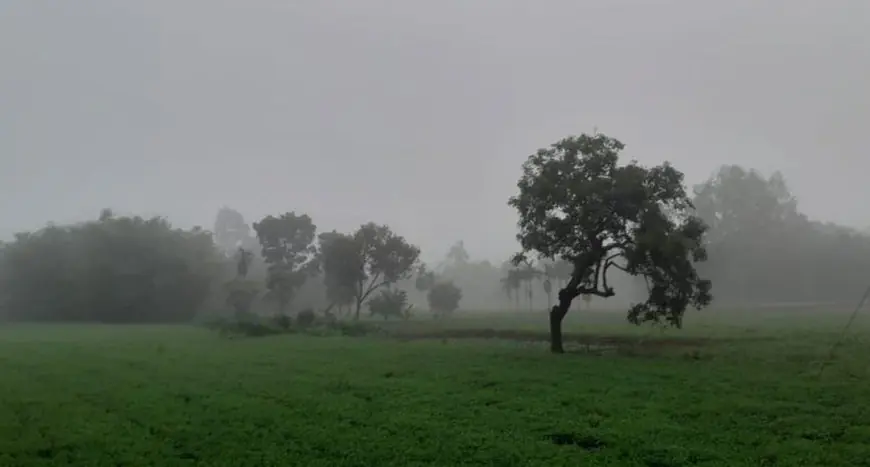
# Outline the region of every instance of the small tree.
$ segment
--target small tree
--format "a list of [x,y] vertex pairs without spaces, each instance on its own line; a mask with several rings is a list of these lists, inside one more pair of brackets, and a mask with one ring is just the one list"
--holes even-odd
[[277,301],[279,315],[284,316],[287,304],[291,301],[294,293],[318,267],[316,259],[317,248],[314,244],[316,227],[308,215],[296,215],[293,211],[277,217],[268,216],[253,225],[262,248],[262,255],[268,267],[267,287]]
[[558,303],[550,310],[551,351],[563,353],[561,323],[575,297],[586,294],[607,298],[615,295],[613,288],[608,286],[607,273],[611,267],[635,276],[642,276],[648,284],[647,301],[632,306],[628,313],[628,320],[633,323],[650,322],[681,326],[683,313],[689,305],[700,309],[711,302],[711,282],[698,277],[693,263],[707,259],[702,239],[707,226],[692,214],[692,205],[683,185],[683,174],[668,164],[647,168],[632,162],[627,165],[618,166],[618,156],[624,145],[618,140],[598,134],[566,138],[530,156],[523,166],[523,174],[518,183],[519,193],[508,201],[519,213],[519,240],[523,251],[514,258],[515,264],[522,263],[530,252],[542,258],[568,260],[573,266],[571,278],[558,294]]
[[430,308],[434,314],[436,318],[445,318],[451,315],[459,307],[459,303],[462,297],[461,289],[449,281],[444,282],[439,282],[433,285],[429,291],[427,296]]
[[353,236],[358,246],[358,257],[350,260],[349,264],[359,267],[362,274],[358,274],[358,280],[355,291],[356,305],[355,319],[359,320],[359,315],[362,305],[372,292],[382,287],[390,285],[407,278],[412,274],[420,253],[419,248],[410,244],[401,236],[395,234],[388,226],[369,223],[360,227]]
[[510,300],[513,300],[515,309],[519,310],[520,292],[522,281],[521,275],[518,269],[514,268],[507,271],[506,275],[501,280],[502,289]]
[[408,305],[407,294],[405,291],[397,289],[387,289],[381,291],[378,295],[368,301],[367,305],[370,311],[371,316],[381,315],[384,320],[392,317],[401,318],[407,318],[410,312],[411,306]]

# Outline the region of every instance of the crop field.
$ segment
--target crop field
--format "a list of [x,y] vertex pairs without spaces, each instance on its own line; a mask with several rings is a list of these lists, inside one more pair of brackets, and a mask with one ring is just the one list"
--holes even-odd
[[384,332],[363,337],[294,335],[228,339],[208,329],[191,326],[0,325],[0,466],[367,466],[480,465],[503,466],[870,466],[870,314],[859,317],[821,377],[818,370],[851,310],[786,308],[736,311],[703,311],[688,319],[684,330],[663,332],[627,325],[619,312],[571,312],[566,321],[567,355],[555,356],[547,353],[545,313],[469,313],[441,323],[428,319],[382,323]]

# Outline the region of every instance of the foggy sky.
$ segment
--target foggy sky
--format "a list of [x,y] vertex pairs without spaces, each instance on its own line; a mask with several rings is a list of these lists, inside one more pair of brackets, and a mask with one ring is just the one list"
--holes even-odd
[[529,0],[327,0],[0,1],[0,237],[46,224],[95,218],[104,206],[126,213],[166,215],[175,225],[211,227],[216,210],[224,204],[240,210],[249,221],[290,210],[310,213],[321,230],[348,230],[368,220],[387,224],[424,248],[424,258],[440,258],[454,241],[462,238],[473,257],[500,260],[515,250],[515,214],[507,205],[526,156],[564,136],[597,129],[626,142],[626,156],[654,165],[668,159],[686,173],[689,184],[700,182],[722,164],[740,164],[768,171],[781,168],[809,216],[863,227],[870,225],[867,144],[863,138],[870,125],[870,3],[865,0],[701,1]]

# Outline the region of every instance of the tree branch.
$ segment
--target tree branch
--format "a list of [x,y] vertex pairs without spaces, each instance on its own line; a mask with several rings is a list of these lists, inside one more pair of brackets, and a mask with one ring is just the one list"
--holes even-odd
[[375,290],[389,282],[385,279],[378,283],[376,283],[380,276],[380,273],[376,273],[372,278],[369,285],[366,289],[365,293],[361,293],[360,297],[358,298],[358,302],[361,303]]

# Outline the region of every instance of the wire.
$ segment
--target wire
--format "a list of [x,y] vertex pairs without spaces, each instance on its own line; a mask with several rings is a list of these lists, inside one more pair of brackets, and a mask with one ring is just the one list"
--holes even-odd
[[830,349],[827,358],[823,360],[816,378],[820,378],[826,368],[833,359],[837,349],[845,337],[848,330],[870,294],[870,286],[868,286],[858,304],[855,308],[837,340],[835,340]]

